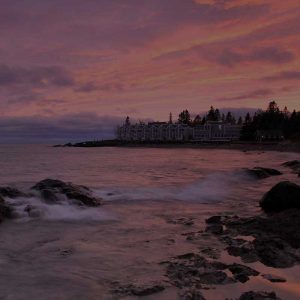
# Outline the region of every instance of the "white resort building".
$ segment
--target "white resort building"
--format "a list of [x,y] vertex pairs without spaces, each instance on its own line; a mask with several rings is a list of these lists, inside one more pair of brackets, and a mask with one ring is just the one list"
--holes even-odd
[[198,142],[196,141],[211,142],[213,141],[226,142],[240,139],[241,126],[222,122],[220,121],[209,121],[203,125],[190,125],[178,123],[156,122],[151,122],[147,124],[142,123],[132,124],[125,124],[117,128],[117,138],[121,141],[161,141],[161,142],[165,141],[169,142],[176,141],[191,141]]

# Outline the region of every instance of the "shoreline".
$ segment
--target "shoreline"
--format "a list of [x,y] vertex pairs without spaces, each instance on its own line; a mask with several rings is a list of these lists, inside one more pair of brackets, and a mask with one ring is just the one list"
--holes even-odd
[[121,142],[117,140],[105,140],[101,141],[89,141],[77,143],[72,144],[70,143],[63,145],[55,145],[52,147],[81,147],[85,148],[106,147],[113,147],[136,148],[171,148],[214,149],[236,150],[245,151],[243,152],[252,151],[270,151],[289,152],[300,153],[300,142],[278,142],[280,143],[268,142],[261,143],[253,142],[244,142],[240,141],[232,142],[178,142],[174,143],[164,142]]

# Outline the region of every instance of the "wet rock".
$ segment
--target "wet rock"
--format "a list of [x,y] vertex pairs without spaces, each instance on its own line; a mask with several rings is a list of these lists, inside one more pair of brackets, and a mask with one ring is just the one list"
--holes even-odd
[[124,285],[120,285],[117,287],[113,289],[113,293],[115,293],[124,296],[130,295],[137,296],[147,296],[158,293],[164,290],[165,288],[163,285],[154,283],[155,284],[141,285],[136,285],[132,284]]
[[72,255],[74,253],[74,249],[72,248],[66,248],[64,249],[59,249],[59,255],[63,257],[66,257]]
[[221,224],[211,224],[213,225],[208,225],[205,230],[207,232],[217,235],[219,235],[223,233],[223,225]]
[[254,177],[258,179],[262,179],[267,178],[271,176],[276,176],[281,175],[283,174],[279,171],[275,169],[270,168],[256,167],[252,169],[246,169],[248,173],[249,174]]
[[24,211],[28,213],[28,216],[33,218],[37,218],[41,217],[41,213],[38,208],[34,206],[29,204],[29,205],[26,206],[24,210]]
[[267,280],[271,282],[278,283],[282,282],[286,282],[286,279],[282,277],[276,275],[268,274],[263,274],[262,277]]
[[242,261],[246,263],[252,263],[258,261],[259,259],[256,252],[255,253],[254,246],[251,244],[253,243],[248,243],[241,246],[230,246],[225,249],[227,250],[229,255],[237,257],[241,257]]
[[44,189],[40,191],[41,195],[41,196],[45,201],[45,202],[49,204],[60,203],[61,201],[57,195],[52,190],[48,189]]
[[179,295],[181,300],[205,300],[205,299],[199,290],[195,289],[184,289]]
[[199,282],[202,284],[210,284],[217,285],[225,283],[229,283],[228,277],[226,273],[222,271],[211,271],[211,272],[199,274]]
[[21,197],[25,197],[28,196],[24,193],[15,188],[9,187],[0,187],[0,196],[5,197],[14,198]]
[[206,248],[200,250],[201,252],[202,253],[208,256],[209,258],[216,259],[220,258],[220,254],[221,254],[219,249],[214,248],[210,247],[206,247]]
[[[298,250],[300,247],[300,233],[298,229],[300,226],[300,210],[295,209],[293,210],[288,210],[265,217],[260,216],[248,218],[240,218],[238,221],[236,217],[231,218],[227,218],[224,222],[227,228],[228,235],[220,237],[220,240],[228,244],[227,250],[230,255],[241,257],[242,261],[247,263],[259,261],[268,266],[281,268],[288,267],[300,262],[300,254]],[[235,239],[230,237],[230,235],[238,235],[247,236],[251,235],[253,239],[246,241],[242,239]]]
[[288,181],[284,181],[275,185],[271,190],[266,193],[260,202],[260,205],[264,211],[268,213],[273,212],[278,212],[292,208],[300,208],[300,186],[294,183]]
[[282,299],[278,298],[274,292],[260,292],[248,291],[250,292],[243,293],[238,300],[280,300]]
[[252,276],[258,276],[259,274],[259,272],[249,267],[239,264],[233,264],[229,266],[228,267],[228,268],[232,274],[233,274],[235,279],[243,283],[244,283],[249,280],[249,277]]
[[152,285],[148,286],[141,286],[133,287],[131,290],[132,295],[139,296],[146,296],[151,295],[162,291],[166,288],[164,286],[160,285]]
[[282,164],[283,166],[291,168],[291,169],[297,173],[300,171],[300,160],[291,160],[293,161],[289,161]]
[[258,256],[260,261],[267,266],[279,268],[284,268],[293,266],[299,259],[296,254],[294,250],[288,244],[282,240],[277,238],[258,238],[253,241],[255,251]]
[[1,222],[5,219],[9,219],[13,217],[13,209],[8,205],[4,199],[0,196],[0,222]]
[[201,240],[202,239],[202,235],[203,231],[201,230],[199,231],[194,232],[190,232],[182,233],[181,235],[186,237],[186,240],[189,241]]
[[227,275],[224,271],[228,266],[221,262],[213,261],[212,262],[197,254],[193,253],[187,253],[176,257],[172,260],[168,262],[166,273],[172,284],[180,288],[189,288],[197,286],[198,289],[200,289],[205,285],[215,285],[226,284],[231,283],[236,281]]
[[219,216],[213,216],[209,218],[204,221],[208,224],[220,224],[221,222],[221,218],[223,217]]
[[59,196],[64,196],[70,200],[74,203],[78,205],[93,206],[99,206],[101,203],[101,199],[93,196],[90,190],[86,187],[65,182],[58,180],[46,179],[39,182],[31,188],[41,192],[41,194],[48,203],[56,203],[63,198]]
[[169,219],[167,221],[167,223],[174,224],[179,224],[188,226],[192,226],[194,223],[193,218],[183,217],[179,218],[177,218]]

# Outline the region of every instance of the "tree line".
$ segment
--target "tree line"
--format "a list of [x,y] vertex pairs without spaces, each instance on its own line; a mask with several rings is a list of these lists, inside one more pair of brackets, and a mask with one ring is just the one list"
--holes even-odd
[[237,124],[242,126],[243,122],[243,118],[240,116],[237,120],[234,116],[229,110],[226,115],[223,113],[221,114],[219,109],[215,108],[211,106],[209,111],[202,117],[198,114],[193,118],[192,119],[191,115],[188,110],[184,110],[179,114],[178,119],[178,123],[190,125],[190,126],[203,125],[210,121],[220,121],[232,124],[233,125]]
[[212,105],[209,110],[202,118],[199,114],[192,118],[188,110],[183,110],[178,117],[178,123],[190,125],[190,126],[203,125],[210,121],[220,121],[235,125],[242,125],[241,136],[241,140],[255,140],[257,131],[262,130],[274,130],[281,131],[283,136],[289,139],[300,138],[300,111],[293,110],[291,113],[286,106],[282,111],[275,101],[271,101],[265,111],[259,110],[252,115],[248,112],[243,119],[241,115],[237,119],[229,110],[226,115],[223,113],[221,114],[219,109],[215,109]]
[[[234,125],[238,125],[242,126],[241,133],[241,140],[255,140],[256,138],[257,131],[262,130],[275,130],[280,131],[285,138],[292,139],[300,139],[300,111],[293,110],[291,113],[286,106],[283,110],[280,110],[276,102],[272,100],[265,111],[259,110],[252,115],[248,112],[243,119],[242,115],[237,118],[229,111],[225,114],[220,112],[220,110],[211,106],[208,112],[202,117],[198,114],[193,118],[187,109],[183,110],[178,116],[177,123],[184,124],[191,126],[203,125],[212,121],[220,121]],[[127,116],[125,123],[126,125],[130,125],[130,120]],[[172,115],[171,113],[169,123],[173,123],[172,119]]]
[[241,139],[246,140],[253,140],[256,138],[256,134],[258,130],[269,130],[280,131],[284,138],[293,139],[300,139],[300,111],[293,110],[291,113],[286,106],[283,110],[280,110],[276,102],[270,102],[266,111],[259,111],[254,114],[253,117],[247,114],[246,119],[243,125],[241,135]]

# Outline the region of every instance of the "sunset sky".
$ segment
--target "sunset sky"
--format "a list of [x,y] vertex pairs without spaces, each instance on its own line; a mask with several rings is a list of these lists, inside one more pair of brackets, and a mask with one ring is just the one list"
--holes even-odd
[[170,111],[176,116],[179,111],[186,108],[195,113],[206,111],[210,105],[221,108],[265,108],[269,100],[274,99],[283,107],[300,110],[300,0],[294,0],[143,0],[0,0],[0,115],[0,141],[37,140],[47,139],[54,140],[108,137],[120,119],[127,115],[137,119],[151,118],[157,120],[167,119]]

